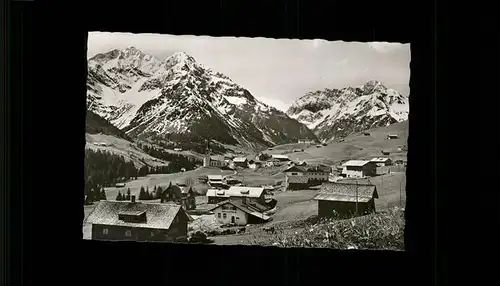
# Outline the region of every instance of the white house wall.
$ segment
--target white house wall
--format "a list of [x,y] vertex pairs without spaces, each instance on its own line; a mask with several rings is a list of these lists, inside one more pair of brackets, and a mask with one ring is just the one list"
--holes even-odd
[[[235,218],[235,224],[238,225],[246,225],[248,220],[247,219],[248,214],[247,214],[239,209],[233,210],[222,209],[222,206],[214,210],[214,215],[217,221],[221,223],[222,224],[227,224],[231,223],[231,217],[234,216]],[[224,219],[223,213],[224,214],[225,213],[226,214],[226,218]],[[219,217],[220,214],[220,219]]]

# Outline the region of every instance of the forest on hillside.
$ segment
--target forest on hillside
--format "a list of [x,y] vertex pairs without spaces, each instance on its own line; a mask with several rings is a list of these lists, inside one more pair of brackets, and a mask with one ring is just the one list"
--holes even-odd
[[192,156],[187,156],[178,154],[170,153],[155,147],[144,144],[138,143],[138,147],[142,149],[146,153],[151,156],[162,160],[170,162],[168,166],[162,167],[162,172],[167,173],[172,173],[181,172],[183,168],[187,171],[195,169],[197,164],[202,164],[202,161]]

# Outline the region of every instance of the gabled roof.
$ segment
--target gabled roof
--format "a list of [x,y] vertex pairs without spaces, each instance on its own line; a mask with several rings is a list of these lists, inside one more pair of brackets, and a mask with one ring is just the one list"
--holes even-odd
[[209,181],[221,181],[223,180],[223,176],[221,175],[209,175],[207,176]]
[[369,161],[372,162],[379,163],[383,162],[386,162],[390,160],[389,158],[384,158],[380,157],[378,158],[374,158]]
[[181,187],[175,184],[173,184],[164,189],[162,194],[169,193],[177,195],[175,196],[180,196],[182,194],[182,190]]
[[362,160],[351,160],[346,162],[342,165],[345,166],[355,166],[360,167],[364,166],[369,163],[370,163],[370,161]]
[[264,187],[245,187],[231,186],[229,189],[225,190],[209,189],[206,194],[206,196],[217,197],[250,197],[257,198],[261,196],[264,191]]
[[289,159],[289,157],[285,155],[275,154],[273,154],[272,157],[274,159]]
[[233,159],[233,162],[238,162],[242,163],[247,161],[248,159],[244,157],[237,157]]
[[193,187],[189,187],[185,186],[187,187],[182,188],[181,192],[183,193],[181,194],[188,194],[190,192],[194,192],[192,188]]
[[228,200],[221,202],[208,211],[212,211],[222,206],[223,205],[230,204],[234,206],[244,212],[248,214],[266,221],[270,220],[269,216],[263,214],[267,209],[266,207],[261,205],[257,203],[252,202],[244,204],[242,201],[238,200]]
[[322,184],[319,194],[312,199],[319,200],[335,201],[354,202],[357,200],[359,202],[367,202],[374,198],[379,198],[375,185],[367,184],[343,183],[333,183],[330,182]]
[[305,176],[288,176],[288,183],[297,184],[304,184],[308,183],[308,178]]
[[[106,201],[103,200],[98,202],[93,211],[89,215],[86,220],[86,223],[93,224],[125,226],[145,228],[164,229],[169,229],[174,219],[181,210],[181,206],[173,204],[146,203],[138,202]],[[135,223],[125,222],[118,219],[118,214],[129,213],[141,213],[146,212],[146,223]]]
[[211,155],[210,158],[210,160],[215,161],[224,161],[225,159],[225,157],[220,155]]

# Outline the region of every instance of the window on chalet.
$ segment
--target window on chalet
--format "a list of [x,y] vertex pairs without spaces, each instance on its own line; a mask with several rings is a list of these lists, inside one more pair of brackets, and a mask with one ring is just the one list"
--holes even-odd
[[103,228],[102,230],[102,234],[104,235],[108,235],[108,231],[109,232],[107,228]]
[[227,217],[226,213],[223,213],[223,218],[226,219]]
[[155,232],[152,232],[150,234],[152,238],[155,234],[153,233]]
[[298,173],[294,172],[292,172],[292,175],[298,175]]
[[126,230],[125,232],[125,236],[130,237],[131,237],[131,230]]
[[220,217],[221,219],[221,213],[217,213],[219,219]]
[[239,220],[239,217],[236,217],[236,220]]

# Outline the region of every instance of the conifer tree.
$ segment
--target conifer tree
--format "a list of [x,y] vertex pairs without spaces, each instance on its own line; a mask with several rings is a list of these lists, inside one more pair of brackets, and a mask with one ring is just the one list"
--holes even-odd
[[131,200],[131,194],[130,189],[129,187],[127,191],[127,195],[125,199],[125,200],[129,200],[127,201]]
[[100,194],[100,200],[107,200],[106,194],[104,188],[102,188]]
[[123,200],[121,192],[119,191],[116,197],[116,201],[122,201]]

